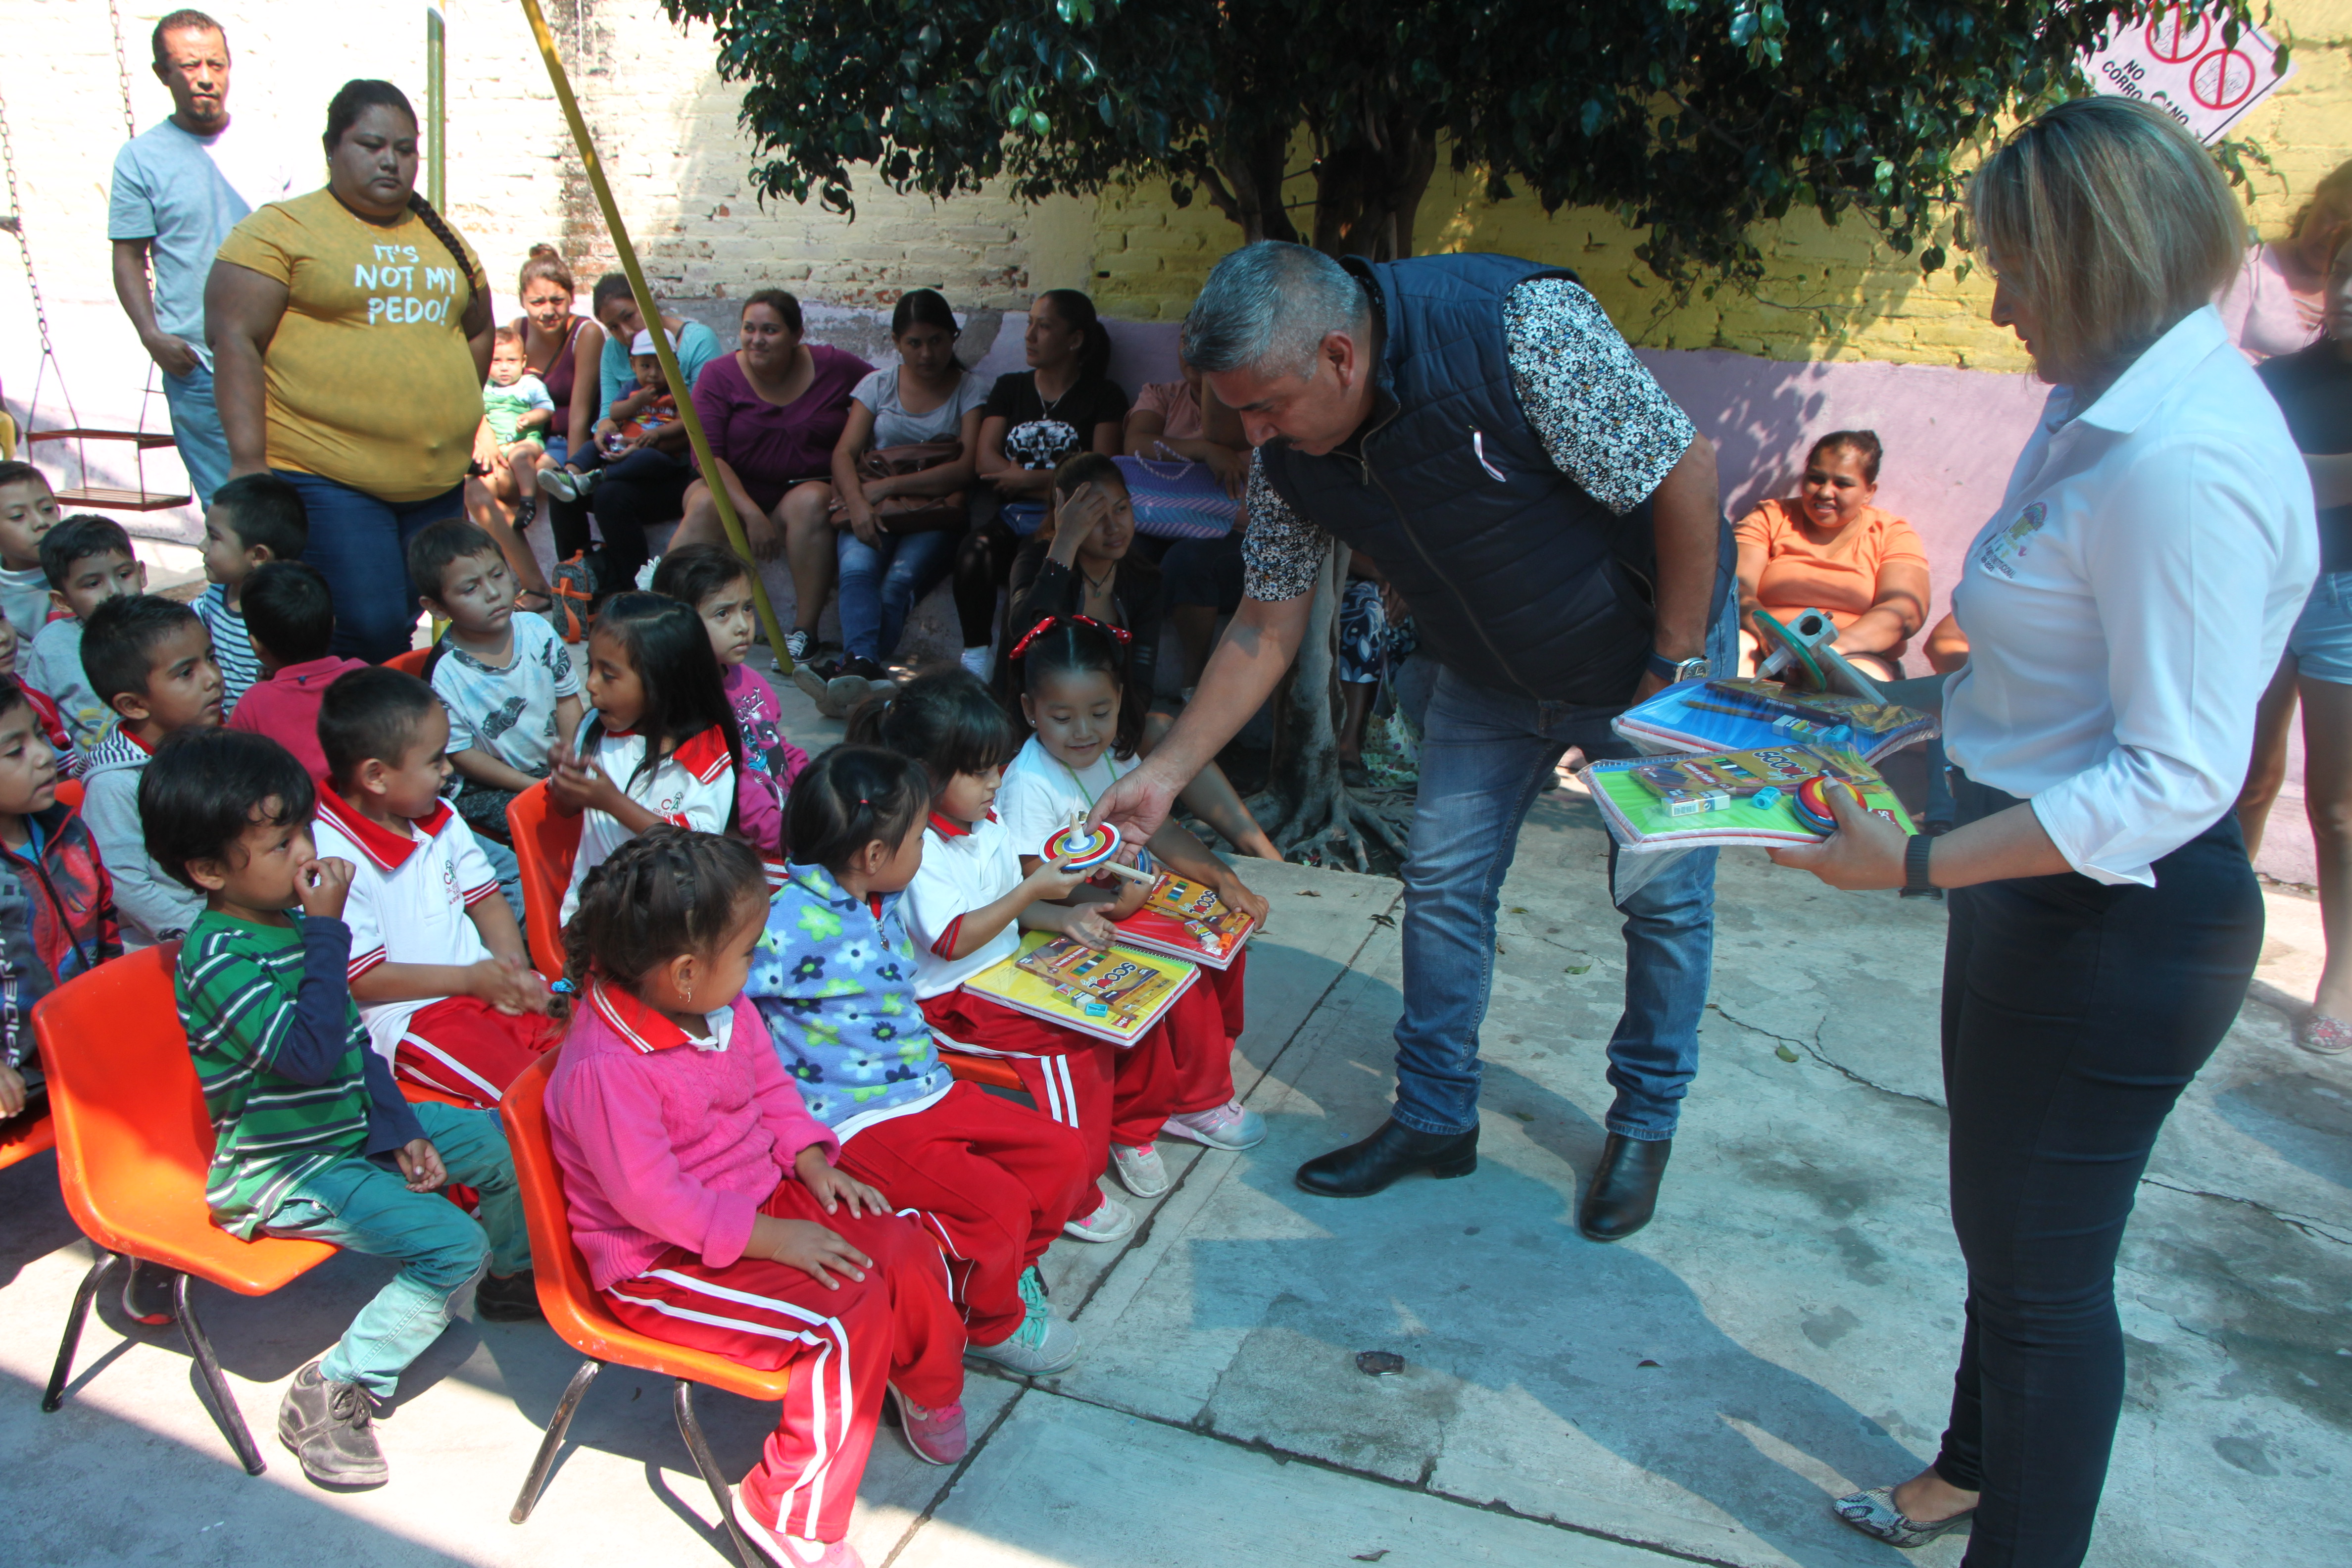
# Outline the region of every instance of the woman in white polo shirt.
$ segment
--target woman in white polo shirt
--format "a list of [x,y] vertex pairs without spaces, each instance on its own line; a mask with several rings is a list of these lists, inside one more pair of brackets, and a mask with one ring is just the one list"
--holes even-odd
[[2019,131],[1977,176],[1970,205],[1998,281],[1992,319],[2017,331],[2053,393],[1998,511],[1971,544],[1954,605],[1972,655],[1945,687],[1944,727],[1959,817],[1948,837],[1914,838],[1839,800],[1839,830],[1822,846],[1773,855],[1842,889],[1951,889],[1942,1018],[1954,1223],[1969,1271],[1967,1319],[1949,1426],[1929,1470],[1840,1500],[1839,1517],[1885,1542],[1914,1546],[1972,1517],[1968,1568],[2072,1568],[2086,1552],[2124,1388],[2125,1356],[2113,1291],[2114,1263],[2139,1177],[2170,1106],[2216,1047],[2241,1006],[2262,941],[2263,908],[2231,807],[2247,767],[2255,709],[2317,569],[2312,489],[2283,418],[2208,304],[2239,265],[2242,217],[2211,157],[2168,117],[2134,100],[2098,96],[2065,102]]

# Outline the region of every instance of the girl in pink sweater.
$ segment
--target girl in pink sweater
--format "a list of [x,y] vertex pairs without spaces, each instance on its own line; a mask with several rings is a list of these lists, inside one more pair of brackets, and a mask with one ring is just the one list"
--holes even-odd
[[784,1568],[862,1568],[844,1536],[887,1391],[898,1398],[909,1447],[926,1462],[952,1465],[967,1451],[961,1397],[964,1332],[938,1250],[871,1188],[834,1169],[836,1139],[807,1113],[742,985],[768,910],[761,860],[740,841],[660,824],[619,848],[589,876],[564,938],[578,1007],[547,1090],[546,1106],[574,1239],[616,1316],[641,1332],[769,1371],[799,1362],[778,1426],[739,1493],[748,1535]]

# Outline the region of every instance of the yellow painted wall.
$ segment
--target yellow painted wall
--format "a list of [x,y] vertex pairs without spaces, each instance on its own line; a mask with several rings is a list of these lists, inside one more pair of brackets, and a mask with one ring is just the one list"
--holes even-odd
[[[1657,281],[1632,254],[1639,237],[1605,212],[1569,209],[1549,217],[1532,199],[1489,203],[1477,194],[1479,182],[1442,173],[1420,211],[1417,244],[1423,250],[1497,250],[1576,268],[1631,339],[1646,346],[1728,350],[1780,360],[1863,359],[2019,372],[2029,367],[2012,337],[1986,320],[1992,285],[1980,269],[1956,285],[1950,268],[1923,279],[1915,262],[1877,243],[1868,225],[1856,217],[1832,227],[1809,212],[1766,229],[1757,241],[1768,258],[1768,278],[1751,292],[1726,290],[1673,310]],[[2238,127],[2238,135],[2262,143],[2275,163],[2275,175],[2258,180],[2250,220],[2266,238],[2282,234],[2312,184],[2352,155],[2352,0],[2276,0],[2276,17],[2296,41],[2297,74]],[[1234,242],[1234,227],[1202,203],[1179,211],[1155,185],[1102,198],[1097,221],[1094,291],[1106,315],[1133,319],[1179,318],[1211,264]],[[1311,195],[1311,184],[1299,181],[1293,196]]]

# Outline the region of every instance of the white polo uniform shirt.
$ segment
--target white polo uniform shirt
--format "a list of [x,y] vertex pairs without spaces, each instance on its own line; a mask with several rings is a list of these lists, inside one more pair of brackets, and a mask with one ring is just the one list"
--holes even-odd
[[[665,821],[702,832],[723,833],[728,828],[736,802],[736,772],[723,731],[715,726],[688,739],[642,780],[635,777],[646,754],[646,741],[641,734],[598,732],[594,744],[594,764],[627,795]],[[577,909],[580,889],[587,874],[635,835],[609,814],[591,809],[584,813],[581,840],[559,915],[567,922]]]
[[1021,942],[1017,919],[964,959],[950,958],[964,915],[1003,898],[1024,881],[1018,850],[1010,833],[993,816],[967,828],[934,812],[923,836],[923,859],[898,908],[917,952],[915,992],[919,1001],[946,994],[990,966],[1013,955]]
[[[354,980],[383,963],[464,966],[493,957],[468,915],[473,906],[499,892],[498,879],[467,824],[445,803],[402,837],[369,821],[322,782],[312,831],[319,857],[343,858],[356,868],[342,919],[353,932],[348,975]],[[360,1015],[374,1049],[390,1063],[415,1015],[442,999],[430,998],[360,1005]]]

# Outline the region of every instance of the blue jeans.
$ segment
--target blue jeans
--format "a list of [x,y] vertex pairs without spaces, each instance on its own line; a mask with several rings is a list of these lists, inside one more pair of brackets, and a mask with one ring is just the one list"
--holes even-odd
[[[1397,1026],[1396,1121],[1421,1131],[1452,1134],[1475,1128],[1481,1075],[1478,1036],[1490,993],[1499,890],[1511,864],[1521,823],[1566,748],[1575,746],[1594,760],[1635,754],[1609,727],[1621,708],[1543,701],[1479,687],[1442,668],[1427,709],[1421,744],[1419,789],[1404,868],[1403,1011]],[[1646,1142],[1671,1138],[1697,1059],[1696,1034],[1711,974],[1715,850],[1683,856],[1616,906],[1625,918],[1625,1006],[1609,1045],[1609,1081],[1617,1092],[1605,1123],[1610,1131]],[[1736,647],[1727,612],[1709,633],[1709,658],[1727,669]]]
[[488,1268],[503,1278],[530,1267],[530,1247],[512,1158],[497,1113],[425,1103],[413,1107],[453,1183],[474,1187],[479,1194],[479,1223],[439,1194],[412,1193],[397,1173],[359,1156],[338,1161],[296,1185],[262,1227],[268,1235],[327,1241],[353,1251],[399,1259],[404,1266],[360,1312],[321,1363],[321,1375],[331,1381],[358,1383],[378,1396],[391,1397],[402,1373],[436,1340],[448,1323],[453,1298]]
[[432,522],[464,516],[461,486],[417,502],[392,503],[336,481],[293,470],[272,470],[299,491],[307,510],[310,537],[302,558],[324,575],[330,588],[336,617],[331,652],[379,664],[408,649],[420,608],[408,574],[404,552],[413,537]]
[[185,468],[199,508],[209,508],[213,495],[227,479],[232,458],[215,405],[212,373],[199,362],[184,378],[165,373],[161,376],[177,451]]
[[957,531],[939,530],[899,535],[882,533],[875,545],[866,544],[846,527],[837,533],[838,586],[845,654],[880,662],[896,651],[909,615],[924,595],[949,574],[961,536]]

